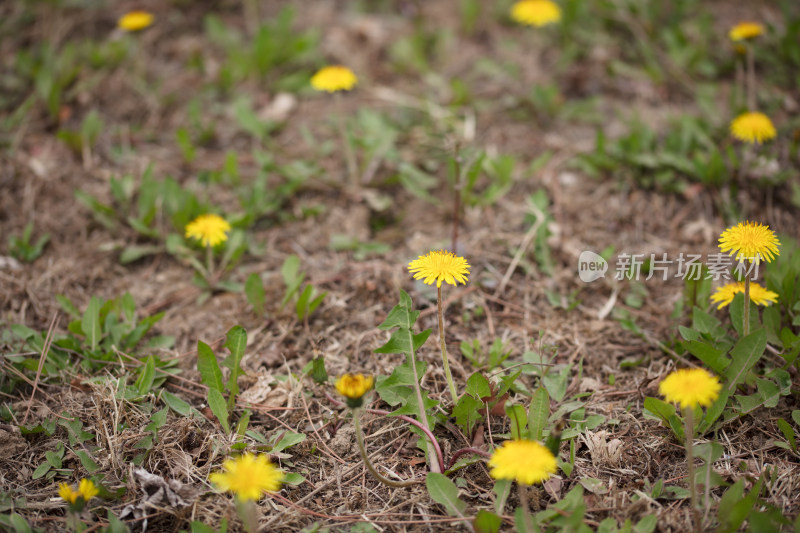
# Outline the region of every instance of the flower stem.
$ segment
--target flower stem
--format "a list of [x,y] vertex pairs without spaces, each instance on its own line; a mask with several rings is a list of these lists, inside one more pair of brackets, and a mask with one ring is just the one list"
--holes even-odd
[[214,268],[213,249],[210,245],[206,247],[206,264],[207,276],[206,281],[208,282],[209,286],[212,285],[212,279],[214,275]]
[[[429,441],[429,445],[433,447],[438,460],[439,470],[435,470],[436,472],[440,472],[444,470],[444,462],[442,452],[437,440],[427,426],[411,417],[404,415],[398,415],[397,418],[405,421],[413,425],[421,430],[425,434]],[[390,414],[389,411],[378,409],[363,409],[369,413],[385,416]],[[326,397],[330,402],[340,406],[345,406],[345,403],[339,401],[326,393]]]
[[523,483],[518,483],[518,493],[520,502],[523,512],[523,517],[525,529],[526,532],[530,532],[534,531],[533,529],[530,512],[530,505],[528,497],[527,486]]
[[[432,434],[429,424],[420,387],[420,379],[417,370],[415,352],[413,342],[413,338],[409,338],[409,348],[410,346],[409,359],[413,372],[415,391],[419,414],[419,422],[424,425],[427,432]],[[427,457],[430,467],[431,472],[441,473],[441,461],[434,461],[433,456],[435,452],[435,446],[433,450],[430,441],[427,445]],[[411,337],[410,332],[408,337]],[[440,455],[438,458],[441,459]]]
[[701,522],[697,506],[697,492],[695,476],[695,471],[693,451],[693,434],[694,430],[693,423],[693,417],[694,409],[691,407],[684,408],[685,431],[685,443],[687,455],[687,461],[689,484],[691,512],[695,532],[701,532]]
[[366,451],[363,432],[360,423],[361,410],[357,408],[353,410],[353,418],[359,451],[366,467],[372,476],[380,482],[390,487],[399,488],[411,486],[417,482],[415,480],[403,481],[393,481],[383,476],[375,469],[370,460]]
[[258,512],[255,504],[249,500],[242,500],[237,497],[236,500],[236,506],[238,515],[242,522],[244,530],[248,533],[254,533],[257,531],[258,517]]
[[445,334],[443,315],[443,301],[441,285],[440,284],[437,288],[437,295],[438,317],[440,341],[441,352],[446,379],[448,384],[453,404],[454,406],[458,398],[458,394],[451,373],[446,349]]
[[459,146],[457,142],[455,149],[454,162],[455,166],[454,195],[453,220],[452,237],[452,248],[453,253],[456,253],[457,248],[460,213],[461,209],[461,197],[463,188],[461,172],[461,160],[459,152]]
[[467,448],[463,448],[453,453],[451,457],[448,465],[448,469],[452,468],[458,459],[462,456],[468,454],[472,454],[479,455],[485,458],[490,458],[491,454],[483,450],[476,448],[469,447]]
[[748,111],[756,111],[756,85],[753,48],[751,44],[746,45],[747,70],[746,74],[747,78],[747,101]]
[[336,116],[337,127],[341,136],[347,166],[348,178],[352,187],[356,189],[358,185],[357,172],[357,167],[355,157],[347,130],[345,126],[341,95],[337,91],[334,96],[337,118]]
[[750,331],[750,276],[746,274],[744,282],[744,299],[743,322],[742,328],[743,332],[743,336],[747,336]]

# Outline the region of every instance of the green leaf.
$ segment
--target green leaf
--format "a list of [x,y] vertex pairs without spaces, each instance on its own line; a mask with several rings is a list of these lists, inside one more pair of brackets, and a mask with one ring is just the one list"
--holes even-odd
[[545,388],[540,386],[533,395],[528,415],[528,425],[530,438],[537,441],[541,441],[543,437],[543,432],[546,427],[550,412],[550,400],[548,392]]
[[138,392],[139,396],[143,396],[149,392],[152,388],[155,376],[155,356],[150,355],[141,369],[140,374],[135,385]]
[[166,424],[167,417],[169,409],[170,408],[166,407],[154,413],[151,417],[150,422],[145,428],[146,431],[150,431],[156,434],[158,430]]
[[282,480],[284,484],[293,486],[297,486],[305,482],[306,478],[302,475],[294,472],[290,472],[285,474]]
[[490,386],[488,380],[479,372],[475,372],[468,378],[466,386],[466,393],[471,395],[475,398],[479,399],[488,398],[492,395]]
[[652,533],[656,528],[658,521],[658,515],[654,514],[644,516],[633,528],[633,533]]
[[224,429],[225,433],[230,433],[230,429],[228,421],[228,416],[227,403],[222,394],[219,390],[213,388],[209,388],[208,393],[208,403],[211,410],[219,421]]
[[13,525],[15,533],[31,533],[32,529],[25,519],[20,515],[16,513],[12,513],[9,518],[12,525]]
[[724,352],[705,342],[693,340],[689,342],[687,347],[688,351],[703,362],[711,369],[718,374],[722,374],[729,365],[731,361],[725,356]]
[[796,444],[795,431],[787,421],[780,417],[777,421],[778,428],[779,428],[788,442],[792,450],[796,451],[797,447]]
[[511,491],[511,487],[512,483],[511,480],[506,479],[496,480],[493,490],[496,496],[495,503],[495,511],[500,514],[502,514]]
[[46,451],[45,456],[47,461],[53,468],[58,469],[62,468],[62,456],[55,452],[51,451]]
[[273,447],[270,451],[270,453],[276,454],[306,440],[306,434],[287,431],[282,436],[278,442]]
[[727,381],[727,389],[729,393],[733,393],[738,385],[744,382],[747,372],[753,367],[763,354],[766,347],[766,335],[764,329],[760,329],[740,339],[731,351],[731,355],[732,361],[724,373]]
[[548,372],[543,376],[542,381],[544,386],[547,390],[552,398],[557,402],[561,402],[566,394],[570,369],[570,365],[566,365],[557,373],[553,371]]
[[104,529],[105,533],[129,533],[129,530],[125,523],[115,516],[111,510],[112,509],[107,509],[107,518],[109,525]]
[[192,406],[182,399],[171,393],[165,390],[161,390],[161,397],[168,406],[179,415],[189,417],[193,410]]
[[256,315],[260,316],[264,314],[265,292],[261,278],[258,273],[252,273],[247,279],[245,285],[245,294],[249,303],[253,308]]
[[464,394],[458,400],[451,415],[455,417],[457,424],[469,439],[472,435],[474,427],[483,417],[480,411],[484,404],[483,402],[475,398],[470,394]]
[[525,433],[525,429],[527,425],[527,416],[523,406],[509,403],[506,403],[505,410],[507,415],[511,423],[511,433],[512,439],[518,440],[524,438]]
[[768,408],[774,408],[780,399],[781,393],[779,386],[772,381],[767,379],[757,378],[756,380],[757,388],[764,406]]
[[218,530],[201,522],[197,521],[194,521],[190,523],[191,529],[191,533],[218,533]]
[[675,415],[676,409],[673,405],[656,398],[650,397],[646,397],[643,404],[645,417],[648,413],[661,420],[666,424],[669,424],[670,417]]
[[479,510],[473,523],[475,529],[477,533],[498,533],[502,524],[502,518],[496,514],[485,510]]
[[730,533],[738,530],[741,525],[747,518],[752,511],[755,504],[760,493],[764,478],[764,476],[762,476],[747,496],[742,497],[744,489],[744,480],[740,479],[726,491],[719,503],[718,512],[719,526],[717,531],[720,533]]
[[44,476],[53,466],[47,461],[45,461],[37,467],[34,471],[32,475],[32,479],[35,480],[40,478]]
[[86,451],[82,450],[72,450],[79,459],[84,469],[90,474],[97,472],[101,467]]
[[718,418],[722,415],[727,404],[729,393],[723,389],[718,397],[711,406],[707,408],[703,419],[698,426],[698,431],[701,435],[709,431]]
[[96,296],[92,296],[83,315],[81,322],[81,328],[84,334],[86,340],[90,347],[91,351],[95,351],[99,342],[101,335],[101,330],[99,314],[100,312],[101,302]]
[[120,255],[119,260],[121,264],[129,264],[149,255],[153,255],[161,252],[165,249],[161,246],[155,245],[131,245],[124,248]]
[[243,327],[237,325],[231,328],[226,335],[226,342],[224,345],[231,353],[222,363],[231,370],[230,376],[227,384],[230,395],[228,401],[228,411],[232,410],[235,403],[235,399],[239,392],[238,381],[238,377],[244,373],[241,367],[241,361],[244,355],[247,341],[247,334]]
[[197,353],[198,360],[197,362],[198,370],[201,375],[201,382],[211,389],[223,392],[223,380],[221,371],[216,357],[212,349],[204,342],[198,340]]
[[426,487],[432,499],[443,506],[451,516],[463,517],[467,504],[458,498],[458,489],[454,483],[444,475],[440,473],[429,473],[426,478]]
[[251,415],[250,409],[246,409],[239,419],[237,423],[236,430],[236,434],[241,437],[245,435],[248,427]]
[[800,410],[793,410],[791,415],[793,420],[798,427],[800,427]]

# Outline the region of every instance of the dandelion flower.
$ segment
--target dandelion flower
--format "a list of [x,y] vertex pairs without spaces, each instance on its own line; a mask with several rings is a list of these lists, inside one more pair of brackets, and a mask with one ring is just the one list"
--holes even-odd
[[737,139],[753,144],[758,144],[776,137],[777,133],[775,128],[769,117],[762,113],[758,112],[747,112],[740,115],[731,122],[730,129],[731,134]]
[[70,504],[74,504],[79,496],[81,495],[79,491],[75,491],[66,483],[60,483],[58,492],[60,497],[64,500]]
[[357,407],[361,405],[362,398],[373,386],[374,381],[372,376],[366,376],[360,374],[344,374],[337,380],[335,386],[337,391],[348,399],[348,404],[352,407]]
[[336,65],[324,67],[320,70],[311,78],[310,83],[314,89],[331,93],[343,90],[350,90],[355,86],[358,80],[354,73],[347,67]]
[[81,510],[84,504],[99,494],[99,491],[92,481],[84,478],[80,482],[77,490],[73,490],[67,483],[60,483],[58,492],[60,497],[64,500],[69,503],[71,508],[79,507],[77,510]]
[[496,449],[488,463],[491,468],[490,475],[496,479],[507,479],[530,485],[543,482],[556,472],[557,465],[555,457],[548,448],[535,441],[527,440],[514,440],[504,442],[502,446]]
[[409,271],[414,274],[413,279],[422,279],[424,283],[430,285],[436,280],[437,288],[440,287],[443,281],[456,287],[458,281],[464,285],[468,280],[469,270],[470,266],[465,259],[447,251],[441,250],[439,251],[431,251],[428,254],[410,262],[408,266]]
[[537,27],[541,27],[549,24],[559,22],[561,18],[561,12],[559,6],[551,0],[523,0],[517,2],[512,6],[511,13],[511,18],[518,23]]
[[753,222],[741,223],[725,230],[721,235],[719,241],[719,247],[722,252],[728,252],[732,255],[736,254],[736,260],[741,262],[745,259],[758,263],[761,259],[771,262],[779,253],[778,247],[780,243],[772,230],[768,226]]
[[761,24],[753,22],[741,22],[733,27],[729,32],[729,37],[732,41],[737,42],[754,38],[764,33],[764,28]]
[[92,481],[84,478],[79,483],[78,491],[83,497],[87,502],[99,494],[99,491]]
[[[716,309],[720,309],[730,304],[733,300],[736,294],[744,293],[744,282],[732,282],[718,288],[711,297],[711,302],[719,304]],[[757,283],[750,283],[750,299],[757,305],[767,306],[777,302],[778,294],[765,288]]]
[[223,463],[224,472],[215,472],[208,477],[220,490],[234,492],[241,501],[258,500],[265,491],[275,492],[280,489],[283,477],[282,471],[269,461],[266,455],[255,455],[247,453],[236,458],[228,459]]
[[693,408],[698,405],[709,407],[717,398],[721,389],[721,385],[717,377],[702,369],[679,369],[667,376],[659,385],[659,393],[665,397],[668,402],[677,403],[683,408]]
[[132,11],[127,13],[118,20],[118,27],[126,31],[131,32],[139,31],[148,27],[153,23],[154,17],[151,13],[144,11]]
[[215,214],[205,214],[198,217],[188,224],[185,229],[185,236],[188,238],[194,238],[200,240],[205,247],[213,247],[220,243],[225,242],[228,238],[227,234],[231,229],[230,224],[223,218]]

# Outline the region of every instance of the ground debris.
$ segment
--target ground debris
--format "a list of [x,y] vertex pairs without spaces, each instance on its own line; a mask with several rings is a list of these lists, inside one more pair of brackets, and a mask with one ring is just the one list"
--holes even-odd
[[166,480],[161,476],[148,472],[142,468],[135,468],[134,473],[135,477],[139,484],[140,491],[144,494],[138,503],[125,505],[121,513],[120,518],[132,517],[136,519],[142,519],[142,532],[146,531],[148,522],[145,516],[154,509],[179,508],[190,506],[200,493],[200,489],[173,479]]

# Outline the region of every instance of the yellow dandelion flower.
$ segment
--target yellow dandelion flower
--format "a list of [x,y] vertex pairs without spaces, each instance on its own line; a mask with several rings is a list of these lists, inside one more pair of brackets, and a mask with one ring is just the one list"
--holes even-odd
[[679,369],[667,376],[659,385],[659,393],[665,397],[668,402],[677,403],[683,408],[693,408],[698,405],[708,407],[718,398],[721,386],[718,378],[702,368],[696,369]]
[[338,379],[335,385],[338,392],[345,397],[353,399],[360,398],[372,388],[374,380],[372,376],[365,376],[359,373],[360,374],[344,374]]
[[82,510],[85,504],[90,500],[99,494],[99,491],[92,481],[84,478],[80,482],[77,490],[73,490],[67,483],[63,483],[59,484],[58,495],[69,504],[70,509],[76,512]]
[[127,13],[118,20],[118,27],[126,31],[131,32],[139,31],[148,27],[153,23],[154,17],[151,13],[144,11],[132,11]]
[[350,90],[355,86],[358,80],[355,74],[347,67],[336,65],[324,67],[320,70],[311,78],[310,82],[313,88],[319,91],[326,91],[331,93],[343,90]]
[[543,482],[556,472],[557,467],[556,458],[548,448],[535,441],[525,440],[514,440],[504,442],[502,446],[496,449],[488,463],[491,468],[490,475],[496,479],[507,479],[530,485]]
[[[744,282],[732,282],[718,288],[711,297],[711,302],[719,304],[716,309],[720,309],[730,304],[733,300],[736,294],[744,293]],[[757,305],[767,306],[777,302],[779,295],[756,283],[750,283],[750,300]]]
[[84,478],[79,483],[78,491],[83,498],[87,502],[99,494],[99,491],[92,481]]
[[518,23],[537,27],[541,27],[549,24],[559,22],[561,18],[561,11],[558,5],[554,2],[550,0],[521,0],[512,5],[511,12],[511,18]]
[[213,247],[220,243],[225,242],[228,238],[227,234],[231,229],[230,224],[223,218],[215,214],[205,214],[199,216],[187,225],[185,229],[185,234],[186,238],[194,238],[200,240],[205,247]]
[[224,472],[216,472],[211,474],[208,479],[217,486],[220,490],[233,492],[241,501],[258,500],[265,491],[274,492],[280,490],[283,477],[283,472],[270,462],[266,455],[255,455],[247,453],[236,458],[228,459],[223,463]]
[[753,22],[741,22],[734,26],[729,32],[729,37],[732,41],[736,42],[753,38],[762,35],[764,32],[764,28],[761,24]]
[[337,380],[335,386],[337,391],[343,396],[347,398],[347,403],[349,407],[354,408],[360,407],[363,402],[362,398],[373,386],[374,380],[372,376],[366,376],[360,374],[344,374]]
[[80,491],[75,491],[66,483],[60,483],[58,493],[61,498],[70,504],[75,504],[77,498],[81,495]]
[[719,247],[722,252],[728,252],[732,255],[736,254],[736,261],[748,260],[757,263],[763,260],[770,262],[779,254],[779,247],[780,243],[774,232],[767,226],[754,222],[741,223],[725,230],[721,235],[719,241]]
[[760,144],[765,141],[775,138],[777,134],[775,127],[769,118],[765,114],[758,112],[747,112],[742,114],[733,120],[730,125],[730,131],[734,138],[753,144]]
[[409,271],[414,274],[413,279],[422,279],[424,283],[429,285],[436,281],[437,287],[441,287],[442,281],[452,285],[456,286],[458,282],[465,284],[468,280],[470,266],[465,259],[447,251],[441,250],[439,251],[431,251],[428,254],[410,262],[408,266]]

